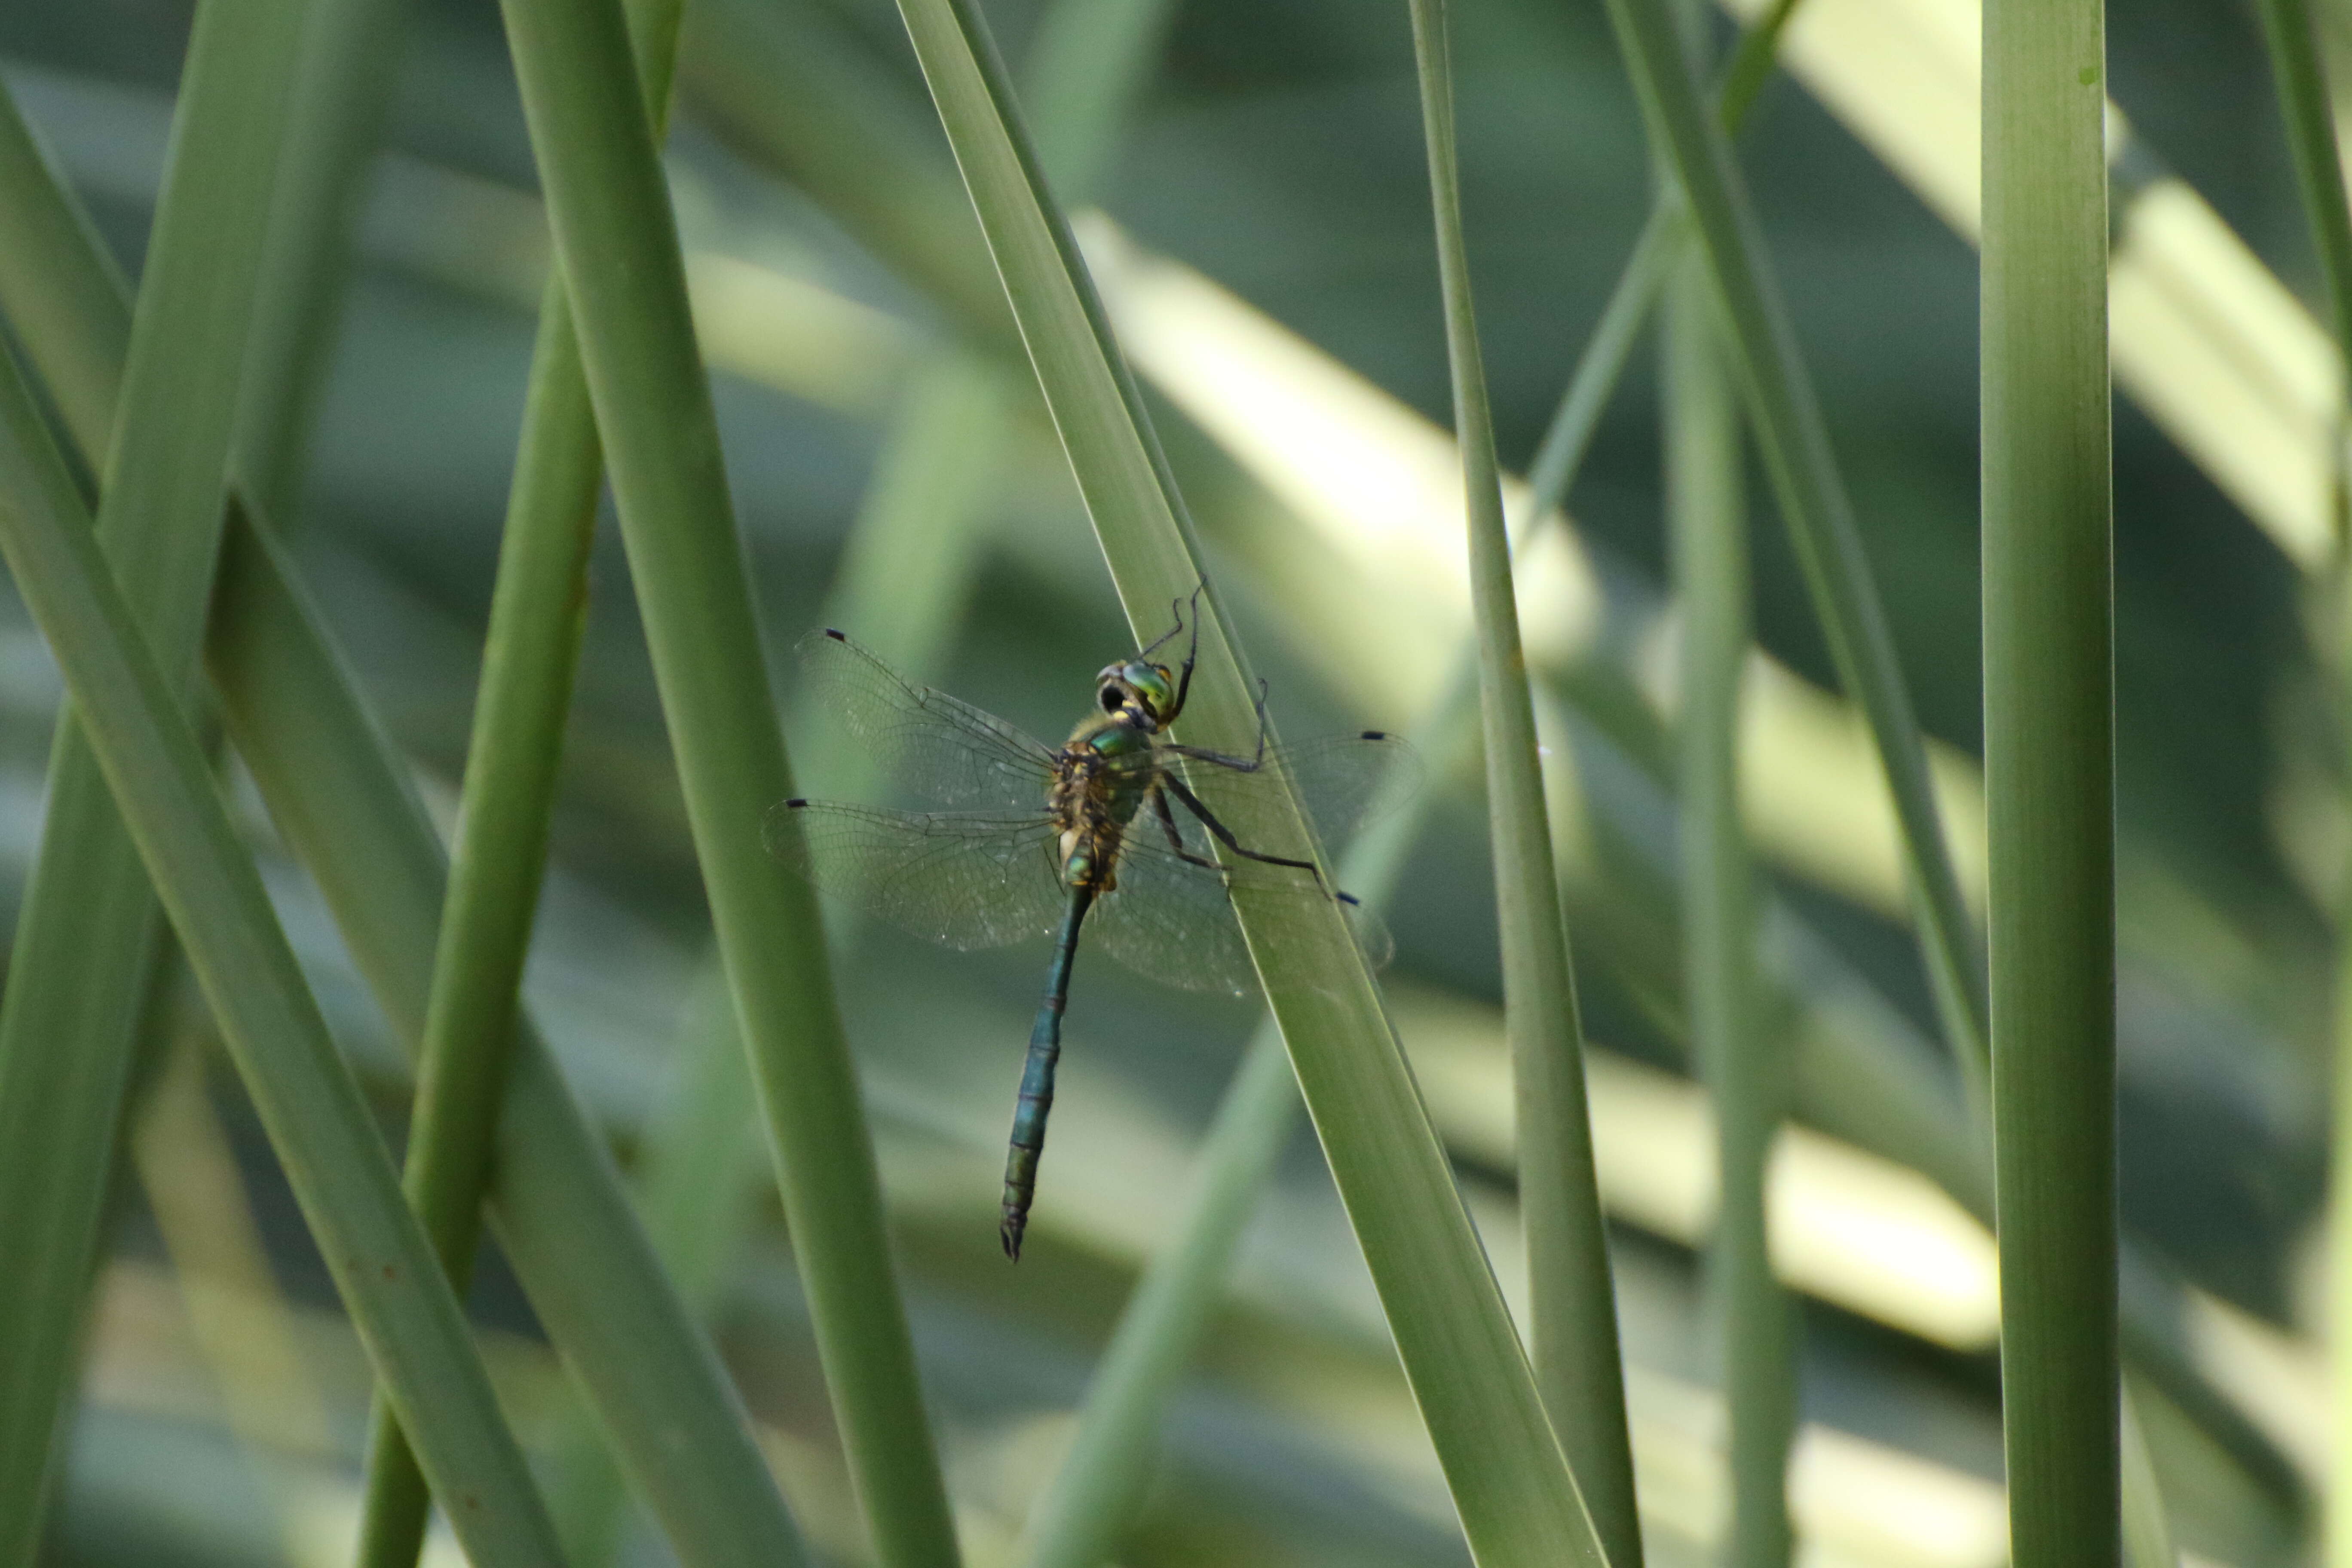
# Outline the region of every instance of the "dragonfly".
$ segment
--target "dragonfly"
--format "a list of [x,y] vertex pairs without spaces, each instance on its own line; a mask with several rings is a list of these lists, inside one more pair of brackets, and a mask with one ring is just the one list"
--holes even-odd
[[1159,657],[1187,627],[1184,600],[1175,601],[1173,630],[1097,674],[1093,709],[1054,747],[971,704],[902,676],[839,629],[811,632],[798,647],[808,691],[889,775],[939,809],[912,811],[793,797],[771,809],[766,826],[770,852],[817,887],[915,934],[959,950],[987,949],[1046,935],[1054,943],[1018,1092],[1004,1178],[1000,1234],[1006,1256],[1018,1261],[1051,1108],[1071,973],[1081,934],[1133,971],[1183,988],[1248,995],[1259,982],[1232,910],[1233,892],[1339,902],[1371,963],[1385,962],[1391,944],[1377,920],[1328,885],[1314,859],[1270,853],[1244,843],[1218,811],[1288,800],[1286,777],[1316,804],[1324,831],[1336,836],[1396,805],[1417,784],[1418,765],[1405,742],[1384,731],[1364,731],[1288,746],[1269,743],[1261,682],[1255,750],[1236,754],[1176,742],[1168,732],[1185,710],[1198,655],[1197,590],[1189,643],[1180,666]]

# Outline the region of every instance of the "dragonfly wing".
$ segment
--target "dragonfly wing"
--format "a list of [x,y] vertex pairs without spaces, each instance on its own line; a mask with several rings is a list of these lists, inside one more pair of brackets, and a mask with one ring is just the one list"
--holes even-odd
[[[1129,969],[1184,989],[1254,996],[1261,984],[1232,907],[1231,889],[1238,885],[1272,900],[1339,902],[1368,964],[1377,971],[1393,955],[1393,941],[1378,915],[1349,900],[1337,900],[1307,871],[1240,861],[1221,869],[1200,866],[1177,855],[1148,805],[1130,826],[1118,863],[1118,889],[1097,900],[1088,920],[1086,937]],[[1205,853],[1192,843],[1190,824],[1179,829],[1188,853]],[[1185,816],[1180,808],[1173,815],[1181,825]]]
[[797,649],[810,691],[891,774],[911,790],[945,806],[1030,812],[1044,804],[1055,753],[1015,727],[963,700],[900,676],[879,658],[837,631],[824,629],[803,637]]
[[1269,747],[1264,764],[1250,772],[1202,758],[1168,758],[1212,810],[1223,812],[1219,803],[1267,802],[1283,793],[1286,778],[1294,785],[1326,847],[1336,851],[1360,827],[1389,815],[1414,795],[1422,785],[1424,770],[1418,752],[1402,738],[1384,731],[1366,731]]
[[1131,826],[1117,863],[1117,888],[1096,900],[1081,936],[1134,972],[1184,989],[1246,995],[1255,993],[1258,979],[1232,908],[1226,878],[1221,870],[1184,861],[1168,849],[1148,805]]
[[1068,899],[1056,865],[1055,825],[1036,814],[913,813],[842,804],[794,800],[772,808],[765,824],[770,851],[824,891],[842,898],[911,933],[961,950],[992,948],[1053,933]]

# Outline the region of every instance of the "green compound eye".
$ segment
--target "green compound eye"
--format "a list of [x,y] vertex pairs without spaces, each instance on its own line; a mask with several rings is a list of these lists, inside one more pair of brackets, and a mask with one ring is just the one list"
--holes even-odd
[[1175,698],[1175,689],[1171,673],[1166,667],[1139,662],[1127,665],[1122,672],[1128,683],[1153,719],[1164,722],[1173,711]]

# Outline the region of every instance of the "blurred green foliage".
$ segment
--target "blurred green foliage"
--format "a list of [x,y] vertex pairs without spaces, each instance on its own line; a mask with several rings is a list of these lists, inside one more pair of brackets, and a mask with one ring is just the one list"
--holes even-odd
[[[2118,404],[2116,479],[2124,1216],[2154,1254],[2203,1292],[2189,1322],[2210,1376],[2292,1457],[2305,1458],[2314,1399],[2314,1258],[2325,1150],[2329,921],[2347,834],[2335,711],[2295,570],[2189,459],[2129,404]],[[940,954],[885,931],[837,926],[842,1002],[876,1121],[895,1244],[968,1554],[1001,1562],[1058,1457],[1067,1415],[1143,1258],[1174,1233],[1192,1152],[1256,1020],[1250,1009],[1150,987],[1107,964],[1080,963],[1059,1114],[1031,1253],[1009,1270],[996,1256],[993,1172],[1042,953]],[[352,256],[294,515],[296,551],[431,802],[446,808],[461,763],[545,260],[531,155],[495,9],[451,0],[409,5],[374,68],[390,87],[380,153],[353,194]],[[1403,5],[1195,0],[1178,8],[1130,127],[1095,178],[1097,199],[1143,246],[1187,263],[1443,423],[1450,401],[1410,39]],[[1776,78],[1738,142],[1925,726],[1971,752],[1979,742],[1974,254],[1798,86]],[[1162,1432],[1161,1468],[1119,1560],[1130,1563],[1452,1564],[1465,1560],[1345,1218],[1309,1137],[1296,1134],[1235,1265],[1232,1291]],[[324,1436],[229,1420],[219,1357],[191,1332],[209,1264],[123,1182],[55,1535],[59,1561],[109,1564],[342,1561],[369,1386],[257,1123],[215,1052],[208,1102],[223,1122]],[[892,562],[837,597],[836,572],[903,406],[957,337],[959,300],[876,256],[854,216],[780,177],[689,58],[668,171],[688,251],[824,291],[815,315],[759,294],[705,348],[769,649],[779,652],[822,615],[887,616]],[[565,1070],[627,1159],[668,1119],[745,1150],[698,981],[711,947],[659,707],[609,516],[593,565],[588,629],[527,994]],[[1522,468],[1651,205],[1637,111],[1600,7],[1481,0],[1454,7],[1465,221],[1501,454]],[[1995,1373],[1982,1342],[1959,1344],[1816,1296],[1804,1305],[1797,1530],[1846,1521],[1826,1561],[1888,1563],[1996,1561],[1969,1553],[2000,1459]],[[975,463],[952,563],[913,628],[852,624],[867,639],[920,632],[928,675],[1040,734],[1059,734],[1129,634],[1049,426],[1016,373],[989,393],[1006,436]],[[2315,298],[2305,240],[2252,17],[2213,0],[2117,6],[2109,23],[2111,89],[2142,139],[2219,208],[2272,269]],[[0,8],[0,74],[135,275],[164,156],[186,6],[142,0]],[[858,1560],[859,1526],[764,1163],[742,1152],[697,1166],[719,1190],[653,1206],[666,1236],[709,1210],[742,1213],[692,1270],[787,1494],[821,1552]],[[1669,903],[1672,804],[1589,716],[1555,739],[1589,852],[1567,867],[1578,980],[1597,1046],[1670,1073],[1685,1071]],[[1672,1222],[1620,1200],[1612,1237],[1654,1560],[1695,1562],[1715,1509],[1693,1253]],[[1233,458],[1162,404],[1154,405],[1229,605],[1293,734],[1410,714],[1360,711],[1300,643],[1322,616],[1362,617],[1336,581],[1326,604],[1263,571],[1265,540],[1292,526]],[[1391,917],[1400,1026],[1415,1052],[1458,1038],[1488,1061],[1498,1042],[1492,883],[1475,787],[1446,780]],[[1796,997],[1843,1010],[1905,1069],[1958,1104],[1910,935],[1878,912],[1770,863],[1766,967]],[[1605,657],[1641,669],[1664,587],[1656,381],[1642,353],[1603,425],[1570,505],[1602,568]],[[2232,1563],[2293,1562],[2300,1523],[2263,1478],[2170,1402],[2149,1399],[2149,1437],[2184,1545]],[[29,622],[0,613],[0,903],[12,916],[36,839],[58,681]],[[726,12],[782,14],[845,52],[855,79],[912,153],[948,173],[944,144],[891,7],[878,0],[724,0]],[[487,1254],[473,1296],[509,1410],[559,1476],[593,1442],[503,1264]],[[247,809],[282,914],[389,1127],[398,1128],[387,1031],[302,875]],[[1758,641],[1822,686],[1835,682],[1784,533],[1752,483]],[[1437,1105],[1475,1213],[1511,1275],[1510,1159]],[[1871,1537],[1854,1511],[1871,1485],[1946,1525]],[[843,745],[789,709],[795,763],[823,782]],[[986,8],[1018,59],[1038,8]],[[642,1521],[616,1531],[630,1562],[662,1561]],[[1415,1056],[1434,1103],[1454,1058]]]

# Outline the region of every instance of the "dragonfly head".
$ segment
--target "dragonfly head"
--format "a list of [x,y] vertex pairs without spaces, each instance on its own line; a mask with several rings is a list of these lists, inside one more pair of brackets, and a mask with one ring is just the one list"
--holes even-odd
[[1176,703],[1177,681],[1169,667],[1137,659],[1106,667],[1097,676],[1097,705],[1106,712],[1123,719],[1135,728],[1150,734],[1172,719]]

